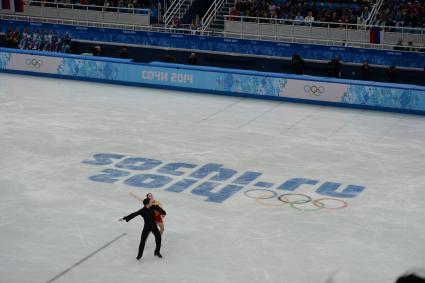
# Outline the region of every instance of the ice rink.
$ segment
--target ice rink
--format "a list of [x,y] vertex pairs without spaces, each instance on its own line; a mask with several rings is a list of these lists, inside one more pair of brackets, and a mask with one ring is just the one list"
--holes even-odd
[[[408,115],[221,96],[4,74],[0,74],[0,283],[50,282],[82,282],[241,283],[252,282],[321,283],[391,283],[408,269],[425,268],[425,117]],[[141,208],[141,204],[130,196],[129,192],[142,196],[151,191],[166,211],[161,260],[154,256],[154,236],[148,238],[143,259],[135,260],[144,219],[139,217],[127,223],[117,221],[122,217]]]

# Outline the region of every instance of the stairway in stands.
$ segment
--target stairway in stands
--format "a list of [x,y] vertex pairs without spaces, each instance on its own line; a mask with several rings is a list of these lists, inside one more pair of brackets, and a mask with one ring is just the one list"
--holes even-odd
[[179,15],[179,19],[182,19],[187,12],[190,8],[190,7],[192,4],[193,0],[185,0],[180,9]]
[[229,15],[230,11],[231,8],[235,7],[236,3],[236,0],[226,0],[223,5],[219,10],[214,20],[213,20],[208,28],[208,30],[219,31],[221,31],[220,32],[224,30],[224,17],[225,15]]
[[181,20],[181,23],[186,24],[190,24],[192,21],[196,16],[197,14],[201,20],[205,13],[211,5],[214,0],[193,0],[193,2],[191,6],[184,16]]
[[192,4],[193,0],[176,0],[169,6],[167,11],[166,12],[163,17],[163,21],[167,24],[169,25],[171,21],[172,18],[177,17],[180,21],[183,18],[190,8]]

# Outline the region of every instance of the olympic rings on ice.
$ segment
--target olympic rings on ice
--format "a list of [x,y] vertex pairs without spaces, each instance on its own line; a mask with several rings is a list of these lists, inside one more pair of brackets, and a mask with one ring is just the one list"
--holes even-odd
[[321,198],[313,201],[313,204],[316,206],[318,206],[318,204],[325,206],[326,205],[322,202],[325,200],[330,200],[338,202],[342,205],[334,207],[324,207],[327,209],[339,209],[344,208],[348,206],[347,202],[339,199],[331,198]]
[[[277,193],[271,190],[265,189],[249,189],[251,190],[244,191],[245,196],[246,196],[250,198],[257,199],[257,198],[262,199],[268,199],[273,198],[277,196]],[[259,196],[250,196],[248,193],[254,191],[258,191],[267,192],[273,194],[270,196],[261,195]]]
[[[269,204],[269,203],[262,201],[264,200],[273,198],[277,196],[277,193],[271,190],[265,189],[249,189],[251,190],[244,191],[245,196],[255,199],[257,203],[262,205],[269,206],[280,206],[285,204],[283,203]],[[249,192],[254,192],[252,191],[261,192],[264,194],[261,194],[256,196],[252,196]],[[265,192],[269,195],[265,195],[264,192]]]
[[[290,193],[286,193],[288,194],[283,194],[278,197],[278,199],[282,202],[292,204],[302,204],[312,202],[312,198],[309,196],[304,194]],[[288,196],[301,196],[306,198],[303,200],[294,200],[292,201],[288,199]]]
[[[314,204],[314,202],[310,196],[303,194],[289,193],[287,194],[283,194],[278,197],[279,200],[283,202],[288,203],[292,208],[305,211],[314,211],[319,210],[326,207],[323,205],[325,204],[319,203],[319,206],[314,205]],[[304,198],[305,199],[297,200],[299,199],[291,200],[290,201],[289,196],[300,196]],[[304,204],[309,204],[307,203],[311,203],[313,204],[308,207],[299,206],[299,205]]]
[[268,203],[263,199],[259,197],[257,197],[256,200],[257,203],[262,205],[269,206],[281,206],[286,204],[282,202],[273,203],[271,204],[272,203]]
[[[347,202],[343,200],[334,198],[330,198],[326,197],[313,200],[311,196],[305,194],[297,193],[287,193],[277,196],[277,193],[271,190],[267,189],[251,189],[244,192],[245,196],[255,199],[257,203],[261,205],[274,207],[275,206],[279,206],[287,204],[293,208],[298,210],[309,211],[316,211],[322,209],[332,209],[332,210],[344,208],[348,206]],[[276,197],[280,202],[276,203],[272,203],[264,200],[271,199]],[[251,194],[252,191],[256,191],[256,195]],[[258,194],[258,192],[263,192],[262,194]]]

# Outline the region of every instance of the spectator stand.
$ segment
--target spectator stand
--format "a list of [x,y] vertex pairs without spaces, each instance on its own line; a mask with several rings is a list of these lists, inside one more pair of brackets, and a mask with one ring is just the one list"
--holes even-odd
[[[341,46],[388,49],[399,49],[400,45],[409,45],[407,51],[422,51],[425,46],[425,29],[421,28],[402,26],[396,22],[392,25],[386,26],[387,22],[378,15],[377,20],[373,19],[378,10],[377,5],[373,5],[372,12],[360,11],[360,7],[367,10],[369,6],[354,5],[351,1],[321,2],[305,2],[296,9],[290,7],[299,0],[288,1],[284,6],[288,13],[282,12],[282,8],[277,12],[279,6],[270,3],[267,9],[263,9],[263,14],[273,14],[274,18],[250,17],[243,14],[252,14],[250,8],[238,16],[235,9],[230,14],[225,16],[225,27],[224,32],[211,31],[207,29],[212,18],[217,12],[223,0],[216,0],[210,8],[212,12],[205,15],[202,19],[187,25],[180,24],[178,15],[171,18],[170,25],[160,26],[151,26],[152,9],[146,9],[134,8],[134,3],[145,3],[153,5],[151,1],[137,2],[143,0],[96,0],[103,1],[104,6],[97,6],[95,0],[80,0],[83,4],[78,4],[42,1],[25,1],[23,12],[7,13],[0,9],[0,19],[15,19],[36,22],[42,22],[123,29],[128,30],[138,30],[193,34],[210,35],[249,39]],[[374,21],[375,26],[353,23],[349,21],[348,11],[351,6],[351,13]],[[186,4],[190,5],[193,0],[176,0],[169,7],[164,17],[173,14],[169,11],[176,11]],[[332,9],[341,11],[342,18],[337,21],[317,21],[313,15],[324,15],[332,19],[335,15]],[[420,3],[410,9],[421,11],[425,9],[420,9],[424,4]],[[246,4],[252,2],[238,1],[235,7],[240,7],[242,2]],[[289,19],[297,10],[297,19]],[[160,7],[154,13],[159,16]],[[407,11],[410,6],[406,6],[403,11]]]
[[373,48],[392,50],[400,45],[400,42],[411,42],[410,51],[420,51],[425,45],[425,29],[421,28],[400,27],[371,25],[357,24],[334,22],[312,21],[284,19],[237,16],[233,14],[225,16],[225,23],[224,36],[233,38],[258,40],[281,41],[295,43],[302,43],[350,47]]

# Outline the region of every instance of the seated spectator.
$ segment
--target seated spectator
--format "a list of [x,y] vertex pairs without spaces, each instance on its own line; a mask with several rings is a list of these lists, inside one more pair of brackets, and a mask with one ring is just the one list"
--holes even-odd
[[377,26],[382,26],[380,27],[386,26],[387,22],[386,24],[386,18],[385,14],[381,13],[378,18],[375,22],[374,25]]
[[403,51],[404,49],[403,44],[403,40],[401,39],[399,39],[396,45],[393,49],[396,50]]
[[196,55],[197,54],[192,52],[188,58],[188,64],[191,65],[198,65],[198,60]]
[[172,21],[171,22],[171,27],[174,28],[179,28],[180,26],[180,21],[177,17],[173,17]]
[[103,54],[103,50],[102,52],[101,46],[94,46],[93,55],[94,56],[102,56]]
[[158,17],[158,10],[156,5],[154,4],[156,3],[152,3],[150,7],[149,6],[151,13],[151,17],[157,19]]
[[389,67],[386,71],[387,77],[389,82],[394,83],[396,83],[397,80],[396,79],[397,71],[396,66],[392,65],[393,66],[389,66]]
[[201,30],[202,26],[201,28],[201,21],[199,15],[197,14],[192,20],[190,28],[192,30],[192,34],[194,34],[197,32],[195,31]]
[[294,24],[297,25],[303,25],[304,23],[304,17],[300,14],[302,13],[298,12],[294,19]]
[[169,63],[175,63],[176,60],[177,59],[169,54],[165,54],[167,55],[164,55],[163,60],[164,62]]
[[128,54],[128,50],[126,48],[122,48],[120,52],[120,58],[126,59],[130,56]]
[[407,51],[411,51],[412,52],[417,50],[413,47],[413,43],[414,42],[410,41],[409,40],[408,45],[405,50]]
[[369,64],[367,60],[365,60],[363,64],[360,68],[361,79],[364,80],[370,80],[371,69]]
[[240,13],[240,12],[235,9],[237,8],[232,8],[230,11],[229,16],[229,20],[232,21],[237,21],[241,19],[239,19]]
[[304,20],[304,23],[307,25],[312,25],[312,24],[314,21],[314,17],[312,15],[312,11],[308,11],[308,13]]
[[301,56],[297,53],[293,54],[290,64],[293,72],[293,73],[299,75],[303,75],[304,73],[304,61]]
[[328,76],[336,78],[341,78],[341,73],[342,65],[339,58],[339,55],[337,55],[329,62],[328,63]]
[[366,23],[367,20],[369,19],[370,15],[368,6],[364,6],[363,10],[360,16],[362,20],[362,21]]

